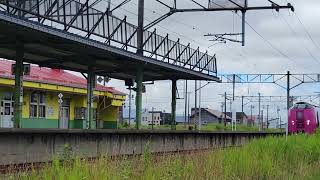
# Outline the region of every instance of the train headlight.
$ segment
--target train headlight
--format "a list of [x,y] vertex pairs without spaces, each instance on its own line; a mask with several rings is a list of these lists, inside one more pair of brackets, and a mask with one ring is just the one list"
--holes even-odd
[[291,121],[292,125],[294,125],[294,121]]
[[309,127],[310,123],[310,120],[307,120],[307,124]]

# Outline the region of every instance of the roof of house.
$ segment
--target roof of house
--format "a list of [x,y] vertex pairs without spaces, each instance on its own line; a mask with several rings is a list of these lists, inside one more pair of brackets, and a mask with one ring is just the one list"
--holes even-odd
[[[51,84],[60,85],[70,87],[81,88],[86,89],[87,87],[87,80],[84,78],[76,75],[64,70],[60,69],[54,69],[36,66],[37,65],[31,65],[30,75],[24,75],[23,79],[26,81],[37,82]],[[14,64],[14,61],[2,60],[0,58],[0,78],[5,78],[14,79],[14,75],[12,75],[11,70],[12,64]],[[109,92],[118,95],[125,95],[125,94],[117,90],[112,87],[107,87],[100,85],[97,84],[95,90]]]
[[[217,110],[206,108],[201,108],[201,110],[204,110],[210,114],[216,116],[218,118],[224,118],[225,116],[225,114],[222,112]],[[226,119],[231,120],[232,118],[227,115],[226,115]],[[195,114],[194,113],[190,116],[193,117]]]
[[[249,117],[243,112],[236,112],[236,119],[241,119]],[[226,112],[226,114],[230,117],[232,117],[232,112]]]

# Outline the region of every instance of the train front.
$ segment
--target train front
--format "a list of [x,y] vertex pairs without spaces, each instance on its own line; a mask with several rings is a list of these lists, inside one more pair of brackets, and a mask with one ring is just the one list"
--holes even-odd
[[310,134],[311,134],[315,133],[317,126],[318,121],[316,107],[308,103],[303,102],[299,102],[294,105],[289,111],[288,128],[289,133],[295,133],[304,132]]

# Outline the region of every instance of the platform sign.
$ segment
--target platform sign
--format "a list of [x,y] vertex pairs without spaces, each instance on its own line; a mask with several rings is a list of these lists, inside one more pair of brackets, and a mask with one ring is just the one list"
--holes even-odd
[[63,102],[62,97],[63,99],[63,95],[64,94],[60,93],[58,95],[59,100],[58,98],[58,102],[60,105],[60,107]]

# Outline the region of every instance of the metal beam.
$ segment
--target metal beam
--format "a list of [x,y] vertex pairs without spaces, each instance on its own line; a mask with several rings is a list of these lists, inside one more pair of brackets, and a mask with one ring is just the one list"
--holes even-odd
[[163,37],[163,39],[158,45],[155,49],[151,54],[149,57],[152,57],[161,46],[165,41],[166,40],[168,39],[168,33],[164,39]]
[[[81,4],[81,7],[78,11],[72,18],[68,23],[65,30],[68,31],[72,24],[73,24],[80,14],[81,14],[85,11],[87,10],[83,8],[88,7],[89,0],[85,0],[87,1],[83,4]],[[89,23],[88,24],[89,26]]]
[[117,9],[131,1],[132,0],[125,0],[122,2],[110,11],[110,13],[111,13]]
[[162,61],[166,60],[164,59],[168,57],[169,60],[170,58],[169,56],[171,52],[174,48],[174,47],[178,46],[176,45],[179,44],[180,40],[179,38],[176,42],[165,55],[162,60]]
[[108,13],[108,10],[106,10],[101,16],[98,20],[90,30],[86,36],[88,39],[90,37],[99,24],[104,18],[107,13]]
[[186,66],[192,58],[198,51],[199,53],[199,48],[198,46],[197,51],[196,49],[193,53],[184,64],[183,66]]
[[[254,7],[240,8],[225,8],[227,7],[221,8],[206,8],[208,9],[199,8],[181,9],[174,9],[170,10],[174,13],[185,12],[198,12],[205,11],[209,12],[222,11],[241,11],[246,10],[244,11],[253,10],[268,10],[277,9],[273,6],[256,6],[258,7],[252,6]],[[277,6],[278,9],[292,9],[290,10],[294,11],[293,5],[289,4],[286,6]]]
[[196,67],[206,54],[207,55],[208,55],[207,52],[206,53],[201,56],[201,57],[192,68],[193,69]]

